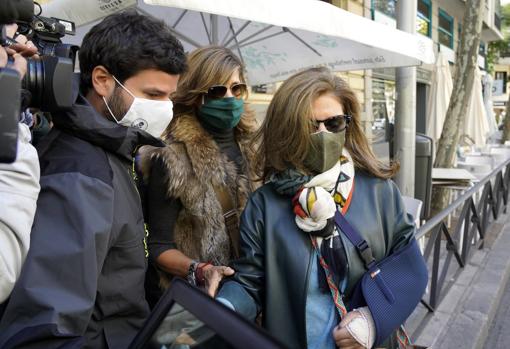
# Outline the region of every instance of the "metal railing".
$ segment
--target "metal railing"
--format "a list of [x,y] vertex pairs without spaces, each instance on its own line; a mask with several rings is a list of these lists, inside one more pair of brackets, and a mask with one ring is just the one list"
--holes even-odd
[[[433,254],[429,290],[429,300],[422,299],[422,303],[430,312],[434,312],[444,295],[446,277],[453,258],[462,269],[470,259],[470,252],[472,247],[483,248],[484,240],[488,228],[491,222],[491,217],[495,220],[499,217],[502,203],[506,214],[510,182],[510,159],[509,159],[501,164],[482,180],[464,193],[446,208],[427,221],[417,232],[416,238],[419,239],[428,235],[428,240],[423,254],[426,261],[429,261],[430,255]],[[455,213],[462,206],[461,212],[455,224],[449,228],[445,222],[448,216]],[[446,256],[441,255],[443,244],[446,248]],[[480,191],[482,192],[477,203],[474,198]]]

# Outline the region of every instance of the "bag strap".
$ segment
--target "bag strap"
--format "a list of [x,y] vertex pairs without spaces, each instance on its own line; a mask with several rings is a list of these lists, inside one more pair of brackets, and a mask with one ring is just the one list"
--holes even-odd
[[316,238],[310,235],[311,242],[319,258],[319,262],[325,273],[328,286],[332,295],[335,306],[339,314],[340,318],[343,318],[348,312],[346,307],[343,301],[341,293],[334,281],[334,279],[327,263],[321,254],[317,243]]
[[365,264],[366,269],[369,270],[375,266],[376,262],[371,249],[367,242],[362,237],[352,226],[341,213],[337,210],[335,213],[335,221],[338,227],[356,248],[361,257]]
[[236,259],[239,257],[239,246],[240,242],[239,223],[239,219],[238,215],[237,208],[234,203],[230,194],[224,186],[214,186],[214,190],[217,198],[222,208],[224,220],[225,225],[227,233],[230,238],[233,254]]
[[[342,214],[337,210],[335,213],[335,221],[338,227],[355,247],[363,260],[368,271],[369,270],[376,265],[376,261],[368,244],[356,230],[352,226]],[[323,267],[326,274],[328,285],[332,293],[334,300],[335,298],[335,289],[338,293],[338,289],[334,283],[327,264],[320,254],[316,241],[311,235],[312,244],[319,255],[320,263]],[[396,332],[396,337],[399,349],[413,348],[409,335],[402,324]],[[341,303],[346,310],[345,305],[340,296]]]

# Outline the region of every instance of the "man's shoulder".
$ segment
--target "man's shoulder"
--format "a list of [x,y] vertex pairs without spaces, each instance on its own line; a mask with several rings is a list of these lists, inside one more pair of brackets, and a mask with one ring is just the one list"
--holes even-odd
[[52,130],[43,142],[37,146],[40,158],[41,173],[41,177],[67,173],[74,173],[101,180],[111,186],[113,178],[112,170],[108,160],[106,152],[101,148],[69,133],[56,130]]

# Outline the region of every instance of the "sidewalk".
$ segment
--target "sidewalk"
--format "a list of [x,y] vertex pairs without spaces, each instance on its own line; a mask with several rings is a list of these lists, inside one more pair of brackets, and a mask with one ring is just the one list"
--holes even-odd
[[[498,309],[510,275],[510,260],[509,256],[510,246],[510,213],[500,215],[498,221],[492,223],[495,227],[487,237],[486,248],[474,251],[470,261],[459,276],[419,335],[415,340],[416,344],[435,349],[451,349],[455,348],[472,349],[482,349],[487,339],[488,333]],[[508,343],[504,348],[510,347]],[[498,224],[501,229],[499,233]],[[494,346],[490,348],[499,348]]]
[[510,329],[510,281],[507,285],[500,303],[498,309],[488,333],[487,339],[484,346],[484,349],[505,349],[509,347],[510,339],[510,331],[507,329]]

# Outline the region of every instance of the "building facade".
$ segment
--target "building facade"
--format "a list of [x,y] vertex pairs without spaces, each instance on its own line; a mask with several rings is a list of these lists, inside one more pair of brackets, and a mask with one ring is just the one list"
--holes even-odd
[[[388,140],[388,133],[385,128],[394,122],[396,98],[395,77],[395,68],[358,71],[352,71],[338,74],[349,82],[350,86],[355,90],[362,107],[362,123],[367,135],[375,143]],[[418,34],[426,37],[433,42],[435,53],[441,51],[451,64],[452,75],[455,69],[456,54],[460,39],[465,8],[465,0],[417,0],[416,23],[416,30]],[[350,12],[396,28],[396,0],[323,0]],[[488,42],[502,40],[500,13],[500,0],[485,0],[485,9],[483,15],[483,27],[478,60],[478,65],[482,71],[486,71],[486,58]],[[427,95],[430,87],[433,65],[421,65],[417,71],[416,130],[420,133],[425,133],[427,126]],[[274,84],[254,87],[250,99],[260,118],[262,118],[273,93],[279,85]],[[506,76],[510,76],[510,64],[507,71]]]
[[496,120],[499,124],[502,120],[506,112],[506,108],[509,97],[510,88],[508,87],[509,83],[508,80],[510,76],[510,57],[501,57],[498,61],[494,66],[494,80],[492,90],[492,95],[493,109],[495,114]]
[[[451,64],[452,75],[455,70],[456,53],[459,45],[465,9],[465,0],[417,0],[416,27],[416,32],[428,38],[433,41],[435,53],[441,52]],[[376,126],[382,124],[381,119],[386,119],[393,123],[396,91],[395,90],[395,69],[373,70],[372,95],[372,102],[374,122]],[[486,0],[483,16],[483,26],[478,57],[478,65],[482,72],[486,72],[486,59],[488,42],[502,40],[500,13],[500,0]],[[424,65],[417,68],[416,132],[425,133],[427,126],[427,96],[430,85],[433,65]],[[396,0],[371,0],[371,15],[373,20],[396,27]]]

